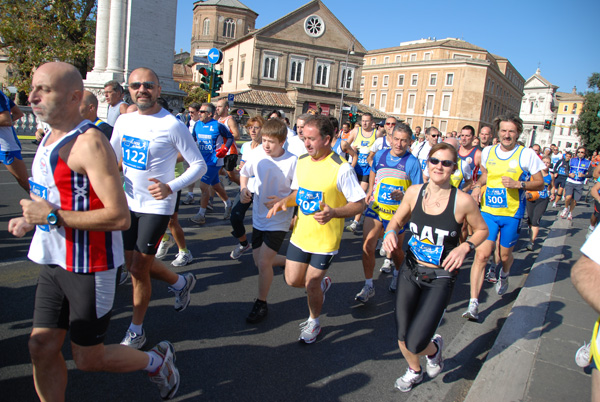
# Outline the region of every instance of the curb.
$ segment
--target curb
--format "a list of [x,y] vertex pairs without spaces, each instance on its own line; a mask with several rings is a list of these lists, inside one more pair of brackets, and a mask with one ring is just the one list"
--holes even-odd
[[541,334],[545,320],[559,264],[563,257],[563,249],[567,232],[571,226],[571,222],[564,219],[558,219],[550,226],[550,231],[512,308],[501,330],[482,367],[474,381],[464,402],[491,402],[520,401],[525,400],[530,377],[541,340]]

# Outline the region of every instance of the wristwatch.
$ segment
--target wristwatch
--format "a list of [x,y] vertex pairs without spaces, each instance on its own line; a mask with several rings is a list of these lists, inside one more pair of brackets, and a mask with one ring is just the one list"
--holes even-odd
[[525,181],[522,181],[520,184],[521,189],[525,189],[526,188],[526,184]]
[[470,248],[469,253],[475,251],[475,246],[472,242],[468,241],[466,241],[464,242],[468,244]]
[[57,213],[58,209],[54,208],[47,216],[47,220],[48,224],[52,226],[56,226],[58,222],[58,218]]

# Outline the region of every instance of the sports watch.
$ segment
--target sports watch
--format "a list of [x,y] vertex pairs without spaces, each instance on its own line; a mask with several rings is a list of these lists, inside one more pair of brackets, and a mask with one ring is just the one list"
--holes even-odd
[[464,242],[468,244],[470,248],[469,253],[473,252],[474,250],[475,252],[475,246],[472,242],[468,241],[466,241]]
[[58,218],[57,213],[58,209],[54,208],[47,216],[47,221],[49,225],[53,226],[57,226],[58,222]]

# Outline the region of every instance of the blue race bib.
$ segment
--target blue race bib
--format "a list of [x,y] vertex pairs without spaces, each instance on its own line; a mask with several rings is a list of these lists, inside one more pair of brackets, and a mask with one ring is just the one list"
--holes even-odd
[[380,183],[379,185],[377,197],[377,201],[379,204],[392,205],[399,205],[400,201],[392,199],[391,194],[394,191],[399,189],[402,191],[404,191],[402,186],[396,186],[384,183]]
[[147,168],[148,153],[150,141],[128,136],[123,136],[122,142],[123,156],[123,164],[131,168],[138,170],[146,170]]
[[441,259],[444,247],[423,242],[419,240],[413,235],[409,241],[408,244],[411,250],[415,256],[419,261],[425,262],[439,266],[441,263]]
[[507,201],[507,195],[506,188],[489,188],[489,186],[486,190],[486,194],[485,203],[488,207],[495,208],[508,208]]
[[357,160],[358,165],[363,166],[367,166],[368,164],[367,160],[368,154],[359,153],[358,158],[358,162]]
[[[39,184],[34,182],[30,179],[29,180],[30,188],[30,192],[46,200],[48,199],[48,192],[47,188]],[[50,230],[49,225],[38,225],[36,226],[42,230],[42,231],[49,232]]]
[[296,200],[297,203],[301,212],[306,215],[314,214],[320,210],[320,203],[323,199],[323,193],[320,191],[313,191],[305,189],[301,187],[298,190]]

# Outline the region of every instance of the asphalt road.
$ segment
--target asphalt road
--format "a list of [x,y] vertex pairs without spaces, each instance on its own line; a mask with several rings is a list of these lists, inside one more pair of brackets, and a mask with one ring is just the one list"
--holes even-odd
[[[523,239],[518,244],[508,292],[502,297],[497,296],[491,284],[485,284],[480,299],[480,323],[468,322],[461,317],[469,298],[469,258],[458,278],[452,300],[438,330],[444,337],[445,368],[438,378],[425,381],[405,395],[394,388],[395,379],[404,373],[406,365],[397,347],[393,312],[394,296],[387,290],[390,276],[377,271],[384,259],[378,256],[375,279],[376,296],[364,306],[353,299],[364,283],[361,259],[362,234],[344,233],[341,249],[328,272],[334,283],[328,293],[321,318],[322,332],[316,344],[306,345],[298,342],[298,324],[307,318],[308,310],[304,291],[289,287],[284,282],[281,268],[275,268],[275,277],[269,296],[269,315],[261,324],[251,325],[244,322],[256,296],[257,272],[249,252],[236,261],[229,259],[229,253],[236,244],[228,221],[222,221],[223,205],[217,201],[215,211],[207,215],[207,224],[201,228],[189,221],[198,206],[182,206],[179,216],[195,261],[186,267],[171,267],[176,272],[193,272],[198,280],[190,306],[184,312],[176,313],[172,307],[174,299],[163,283],[153,281],[152,301],[144,324],[150,346],[166,338],[174,344],[182,382],[175,400],[230,401],[344,401],[433,400],[458,401],[464,398],[512,305],[537,252],[527,253]],[[21,212],[17,201],[25,195],[4,167],[0,167],[0,289],[2,305],[0,309],[0,387],[3,401],[24,401],[35,400],[27,342],[32,322],[33,301],[38,267],[26,258],[31,237],[16,239],[6,232],[8,220]],[[71,359],[70,345],[66,344],[63,350],[69,370],[68,401],[151,401],[160,399],[158,392],[143,373],[112,374],[108,373],[85,373],[76,369]],[[118,288],[107,344],[120,342],[131,319],[131,282]],[[25,140],[26,164],[30,165],[35,146]],[[543,226],[548,227],[555,214],[547,214]],[[173,248],[164,261],[169,263],[176,257]],[[235,196],[237,187],[227,186],[229,196]],[[246,219],[247,229],[251,230],[251,218],[249,213]],[[540,244],[547,233],[542,228]],[[281,252],[285,253],[288,243],[286,239]]]

